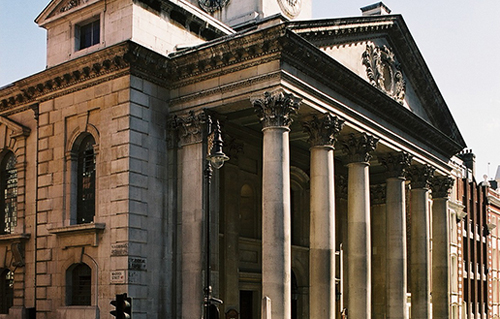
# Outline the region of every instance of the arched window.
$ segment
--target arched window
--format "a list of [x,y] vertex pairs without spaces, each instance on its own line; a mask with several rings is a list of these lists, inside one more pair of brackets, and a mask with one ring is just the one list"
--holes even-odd
[[68,306],[91,306],[91,281],[92,273],[91,268],[87,265],[83,263],[74,264],[67,269],[66,276],[66,302]]
[[17,161],[15,155],[11,152],[5,153],[5,155],[0,165],[0,234],[10,234],[15,226],[17,225],[17,188],[18,182],[16,165]]
[[0,269],[0,314],[8,314],[9,308],[13,306],[13,293],[14,273],[7,269]]
[[82,141],[79,147],[78,152],[77,181],[77,216],[76,220],[77,224],[89,223],[93,221],[95,214],[95,177],[96,173],[95,156],[94,148],[95,142],[94,138],[89,133]]

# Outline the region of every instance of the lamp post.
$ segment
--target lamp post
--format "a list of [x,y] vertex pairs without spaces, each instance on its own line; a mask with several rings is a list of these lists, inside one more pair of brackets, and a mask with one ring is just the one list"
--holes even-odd
[[222,149],[223,143],[218,119],[212,128],[212,121],[209,114],[207,117],[207,146],[206,167],[204,173],[206,181],[206,208],[205,206],[206,221],[205,225],[206,229],[206,274],[205,279],[206,279],[204,291],[204,319],[219,319],[217,306],[213,302],[222,304],[222,300],[212,297],[212,290],[210,276],[211,269],[210,254],[210,186],[213,169],[211,168],[219,169],[222,167],[225,161],[229,160],[229,157],[225,155]]

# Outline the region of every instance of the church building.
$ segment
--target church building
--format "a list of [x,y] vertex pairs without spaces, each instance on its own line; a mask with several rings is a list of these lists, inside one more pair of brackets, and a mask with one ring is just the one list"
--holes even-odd
[[313,319],[456,318],[452,310],[450,230],[460,205],[450,205],[450,192],[458,177],[451,159],[465,148],[465,142],[402,16],[394,13],[381,2],[362,8],[360,16],[312,20],[312,0],[52,0],[34,21],[47,31],[47,69],[0,88],[0,319],[78,319],[112,318],[113,299],[128,294],[133,319],[171,318],[176,319]]

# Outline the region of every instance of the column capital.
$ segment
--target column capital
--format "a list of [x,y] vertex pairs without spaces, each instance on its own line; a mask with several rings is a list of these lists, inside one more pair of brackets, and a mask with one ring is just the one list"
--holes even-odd
[[347,200],[348,192],[348,186],[346,178],[343,175],[337,174],[335,176],[335,190],[336,194],[340,199]]
[[377,185],[371,185],[370,187],[371,203],[374,205],[381,205],[386,204],[386,196],[387,186],[384,184],[381,184]]
[[356,134],[350,133],[348,139],[343,142],[343,147],[347,154],[349,163],[362,162],[368,163],[372,157],[370,153],[374,151],[378,143],[379,139],[365,133],[360,134]]
[[206,122],[207,117],[205,111],[190,111],[187,113],[174,115],[171,120],[171,126],[173,130],[177,132],[180,142],[181,146],[192,144],[201,143],[203,140],[203,129]]
[[291,116],[296,114],[300,105],[301,99],[290,93],[287,93],[282,90],[278,90],[273,92],[265,92],[263,96],[257,97],[251,99],[254,109],[258,117],[264,128],[273,127],[285,127],[289,128],[292,122]]
[[452,177],[448,176],[445,176],[441,177],[435,177],[433,178],[431,186],[432,194],[433,199],[440,198],[447,198],[449,195],[452,187],[454,183],[454,179]]
[[385,156],[379,156],[379,161],[387,168],[388,178],[405,178],[411,163],[412,155],[403,151],[399,152],[390,153]]
[[411,185],[413,189],[421,188],[425,189],[429,189],[433,176],[435,170],[436,169],[429,165],[418,166],[414,165],[409,168],[409,177],[411,181]]
[[309,119],[303,122],[304,133],[305,131],[310,135],[308,140],[311,146],[311,147],[318,146],[330,146],[334,147],[337,137],[339,133],[342,129],[345,121],[329,113],[319,116],[314,115]]

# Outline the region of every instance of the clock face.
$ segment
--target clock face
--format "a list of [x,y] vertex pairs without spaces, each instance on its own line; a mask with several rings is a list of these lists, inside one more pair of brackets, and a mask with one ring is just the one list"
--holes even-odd
[[302,3],[302,0],[278,0],[281,9],[288,17],[293,18],[297,16],[300,12]]
[[230,0],[199,0],[198,2],[201,8],[206,11],[211,13],[221,9],[225,6],[226,6],[229,1]]

